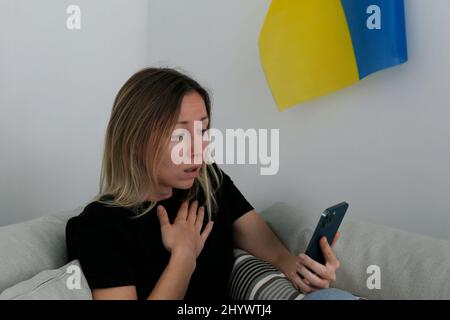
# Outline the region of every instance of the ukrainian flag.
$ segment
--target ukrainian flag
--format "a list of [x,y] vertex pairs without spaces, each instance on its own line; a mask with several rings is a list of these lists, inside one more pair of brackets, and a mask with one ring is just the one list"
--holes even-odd
[[272,0],[266,19],[259,38],[259,44],[262,66],[273,95],[280,111],[316,97],[321,96],[350,85],[377,71],[407,62],[407,49],[403,0]]

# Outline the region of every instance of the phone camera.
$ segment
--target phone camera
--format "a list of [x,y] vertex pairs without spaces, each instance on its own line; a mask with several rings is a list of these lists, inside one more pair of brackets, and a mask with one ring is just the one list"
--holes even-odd
[[326,217],[325,221],[325,225],[326,225],[330,224],[333,219],[333,216],[330,214],[329,213]]

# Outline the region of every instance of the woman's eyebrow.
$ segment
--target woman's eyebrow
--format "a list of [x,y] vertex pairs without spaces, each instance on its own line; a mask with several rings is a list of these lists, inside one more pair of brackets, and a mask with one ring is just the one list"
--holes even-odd
[[[187,124],[192,121],[180,121],[176,123],[179,124]],[[198,121],[210,120],[209,119],[209,118],[210,117],[206,116],[204,117],[199,120]],[[196,121],[198,120],[194,120]]]

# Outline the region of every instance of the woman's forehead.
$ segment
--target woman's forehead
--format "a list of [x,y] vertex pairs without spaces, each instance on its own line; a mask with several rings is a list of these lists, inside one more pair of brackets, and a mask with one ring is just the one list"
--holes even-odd
[[208,116],[206,108],[205,103],[201,95],[196,92],[186,94],[183,98],[181,105],[180,112],[178,119],[178,123],[186,123],[194,121],[201,121],[205,120]]

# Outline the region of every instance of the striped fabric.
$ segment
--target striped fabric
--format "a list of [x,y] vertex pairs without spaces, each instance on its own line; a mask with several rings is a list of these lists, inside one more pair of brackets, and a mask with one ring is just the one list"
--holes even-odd
[[230,294],[232,299],[237,300],[297,300],[301,299],[305,296],[295,288],[284,274],[267,262],[262,261],[242,250],[238,249],[234,249],[235,260],[230,280]]

